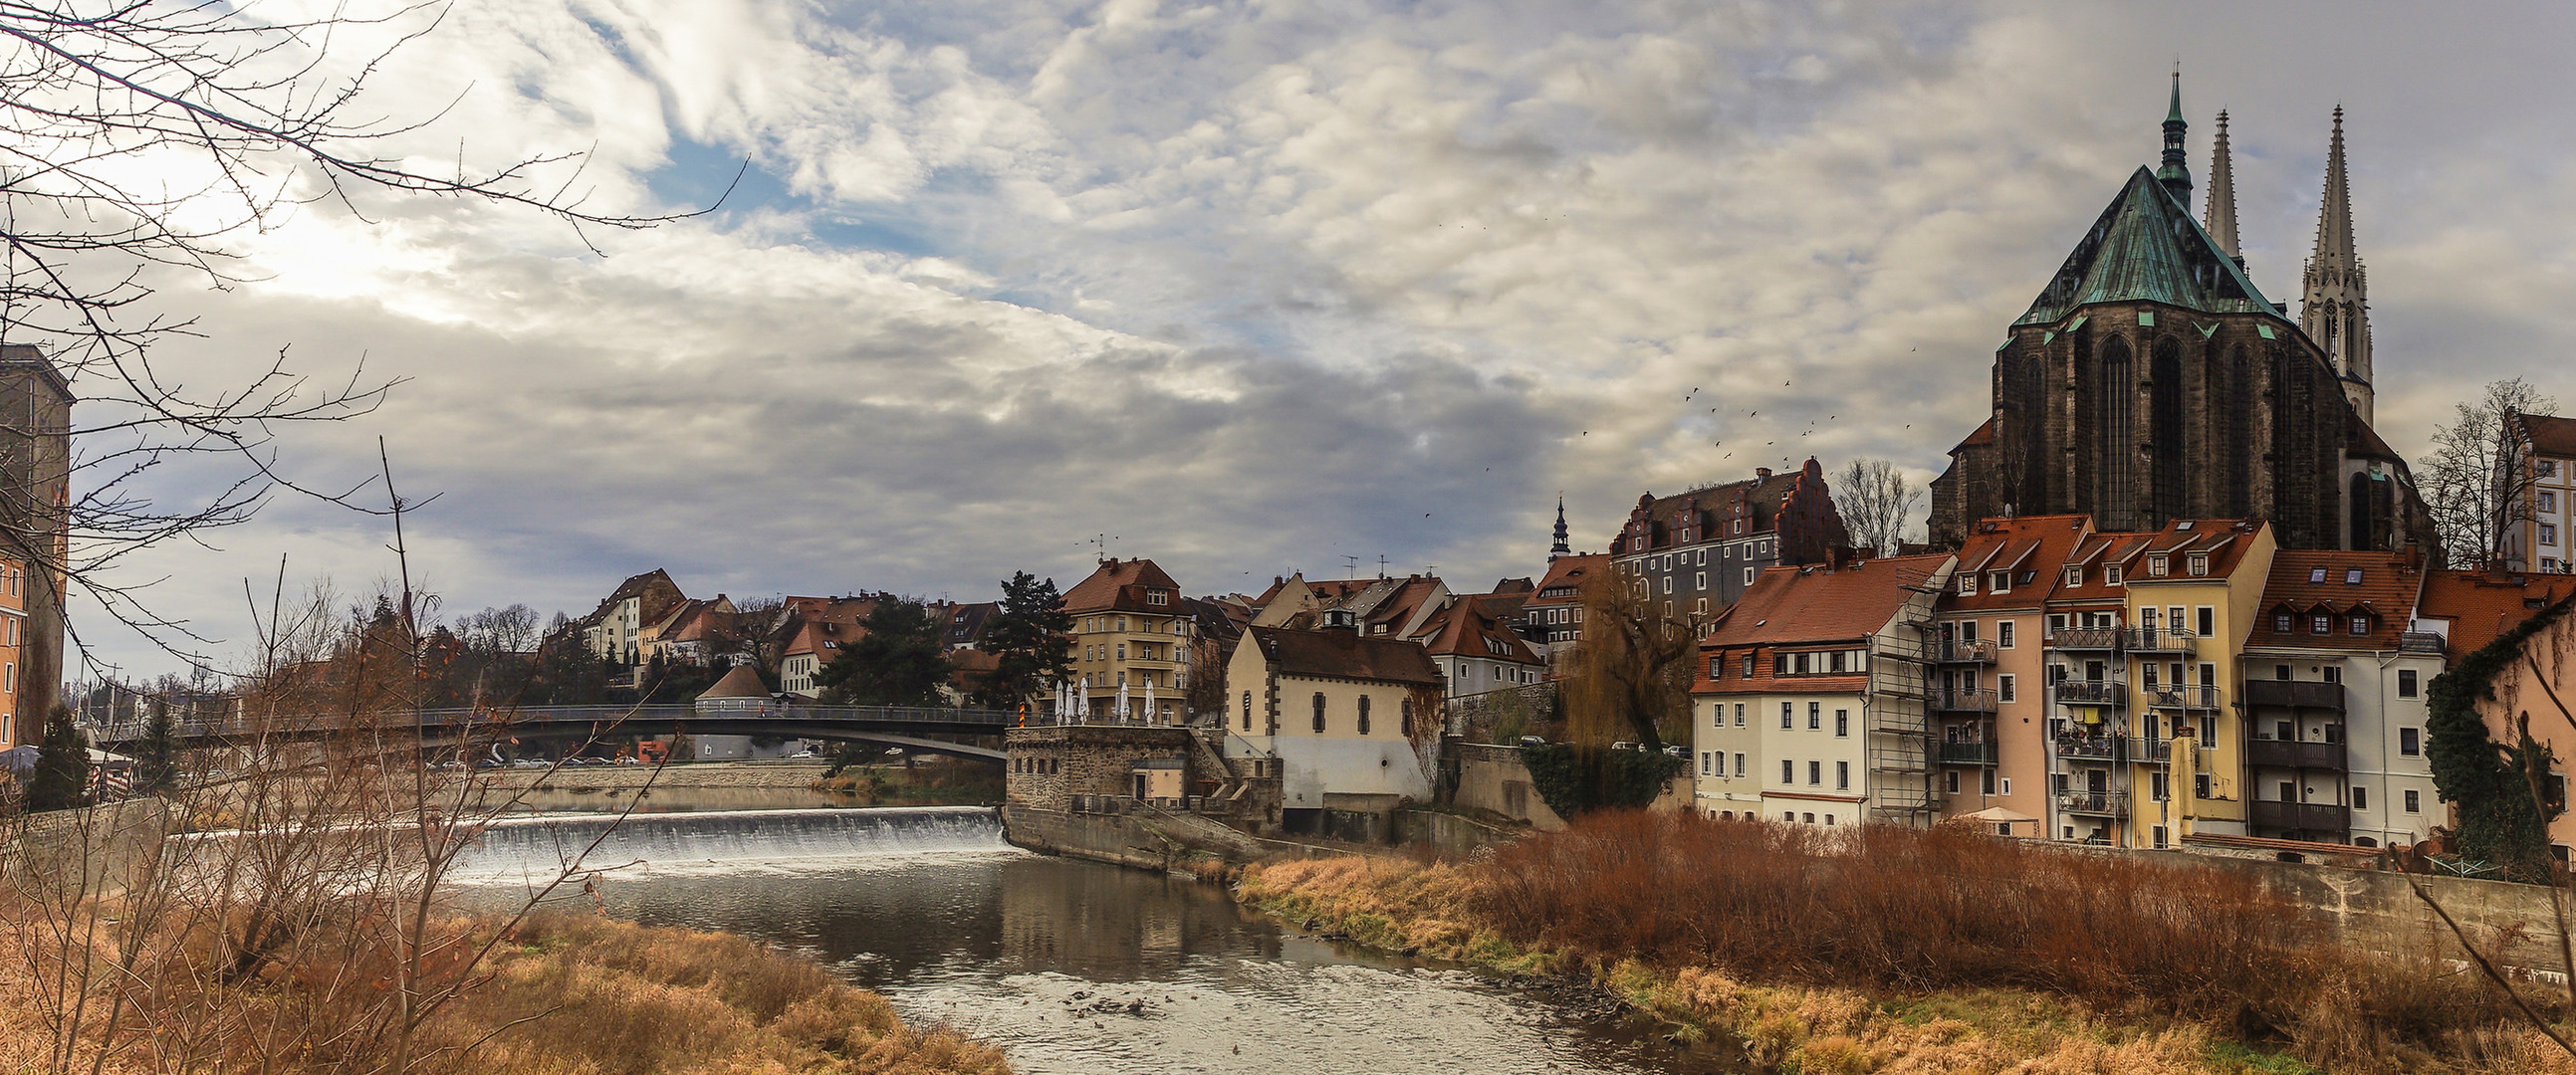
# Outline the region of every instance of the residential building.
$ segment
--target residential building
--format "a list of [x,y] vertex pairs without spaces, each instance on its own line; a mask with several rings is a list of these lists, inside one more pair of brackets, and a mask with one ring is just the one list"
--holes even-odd
[[69,420],[74,397],[66,378],[37,347],[26,344],[0,344],[0,558],[18,566],[23,577],[15,600],[19,613],[19,681],[12,708],[32,725],[24,733],[32,736],[45,715],[59,702],[65,667],[65,565],[70,558],[69,521],[71,453]]
[[1608,551],[1617,570],[1644,583],[1647,595],[1664,602],[1678,616],[1708,617],[1734,603],[1768,566],[1821,563],[1850,542],[1817,460],[1809,458],[1801,469],[1777,476],[1768,468],[1758,468],[1753,479],[1710,486],[1663,498],[1642,494]]
[[665,616],[644,626],[637,634],[637,647],[646,662],[657,659],[670,663],[704,666],[720,658],[730,658],[734,641],[736,608],[726,595],[720,594],[713,600],[685,599],[673,606]]
[[2051,601],[2070,578],[2067,563],[2079,549],[2097,543],[2090,519],[2079,514],[1983,520],[1961,546],[1951,585],[1942,589],[1930,658],[1933,670],[1929,703],[1934,723],[1944,817],[1967,817],[2002,835],[2043,836],[2051,804],[2051,724],[2047,647]]
[[2506,421],[2498,466],[2495,500],[2502,514],[2497,521],[2498,558],[2507,572],[2576,573],[2576,489],[2576,418],[2515,414]]
[[1761,818],[1827,826],[1871,821],[1915,825],[1930,824],[1939,808],[1928,694],[1929,646],[1936,596],[1948,583],[1958,560],[1945,554],[1772,568],[1765,570],[1704,639],[1693,694],[1693,803],[1707,816]]
[[25,703],[40,694],[26,678],[30,675],[27,657],[33,622],[28,614],[29,592],[35,586],[26,565],[15,560],[0,559],[0,750],[41,738],[42,711],[30,709]]
[[[2455,665],[2533,617],[2576,600],[2576,579],[2566,575],[2494,571],[2430,571],[2417,611],[2418,628],[2445,636],[2449,660]],[[2521,718],[2528,715],[2531,734],[2553,752],[2549,791],[2565,799],[2569,767],[2576,766],[2576,734],[2560,706],[2576,704],[2576,615],[2562,612],[2552,625],[2529,636],[2523,643],[2526,661],[2520,673],[2500,676],[2491,684],[2493,695],[2479,703],[2490,737],[2501,744],[2519,741]],[[2547,824],[2553,852],[2564,863],[2576,845],[2576,810],[2555,815]]]
[[1185,723],[1188,715],[1184,700],[1195,624],[1193,604],[1181,596],[1179,585],[1150,559],[1109,559],[1065,594],[1065,611],[1074,618],[1074,676],[1085,719],[1167,724]]
[[2223,140],[2212,170],[2228,196],[2211,198],[2205,222],[2192,219],[2178,81],[2165,121],[2162,165],[2137,168],[2025,312],[2010,325],[1993,361],[1991,414],[1951,451],[1950,469],[1932,483],[1931,539],[1955,547],[1977,520],[2012,515],[2083,513],[2106,531],[2160,531],[2177,519],[2266,518],[2287,548],[2390,551],[2416,543],[2431,551],[2438,541],[2406,465],[2371,428],[2371,362],[2365,281],[2353,241],[2340,112],[2330,141],[2324,201],[2297,322],[2256,287],[2236,249],[2232,175]]
[[594,611],[580,621],[588,651],[605,661],[628,666],[641,665],[647,658],[641,642],[647,625],[663,622],[675,607],[688,599],[664,570],[658,569],[625,579]]
[[952,651],[974,649],[981,638],[987,621],[1000,610],[999,602],[951,604],[946,610],[944,634],[944,644]]
[[1504,618],[1490,610],[1487,597],[1469,596],[1455,598],[1429,618],[1408,640],[1421,644],[1445,677],[1446,693],[1453,698],[1539,683],[1545,670],[1545,660],[1508,627]]
[[2070,627],[2050,637],[2052,691],[2060,716],[2051,732],[2056,748],[2052,829],[2057,838],[2140,848],[2172,848],[2192,832],[2247,836],[2241,718],[2230,696],[2243,640],[2259,606],[2276,546],[2267,522],[2183,519],[2152,533],[2108,536],[2104,549],[2077,552],[2105,589],[2122,593],[2117,626]]
[[864,623],[890,595],[874,593],[835,597],[786,596],[782,605],[784,621],[779,631],[786,639],[780,648],[780,682],[782,693],[809,698],[821,693],[817,679],[822,669],[838,656],[840,650],[866,636]]
[[2383,552],[2281,550],[2275,556],[2244,650],[2244,680],[2238,703],[2246,722],[2250,836],[2370,846],[2411,846],[2431,836],[2436,796],[2424,741],[2429,683],[2445,669],[2443,637],[2415,630],[2415,609],[2426,578],[2413,559]]
[[1551,659],[1579,639],[1583,614],[1583,585],[1588,577],[1610,567],[1611,557],[1605,554],[1555,556],[1533,594],[1521,603],[1519,631],[1542,657]]
[[1257,625],[1249,628],[1225,672],[1230,709],[1225,747],[1227,757],[1275,760],[1282,782],[1282,803],[1290,829],[1307,828],[1314,811],[1332,808],[1378,811],[1399,800],[1429,802],[1439,740],[1438,715],[1443,712],[1443,677],[1426,647],[1413,641],[1364,635],[1354,625],[1308,630]]

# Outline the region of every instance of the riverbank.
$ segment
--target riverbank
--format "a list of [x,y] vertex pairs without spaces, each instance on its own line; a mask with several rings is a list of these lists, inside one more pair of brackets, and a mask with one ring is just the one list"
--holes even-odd
[[[585,914],[534,918],[511,931],[476,970],[484,978],[421,1024],[414,1069],[471,1075],[672,1075],[719,1071],[814,1075],[885,1072],[912,1075],[1008,1075],[1002,1054],[943,1027],[907,1027],[883,996],[842,983],[820,965],[729,934],[640,926]],[[130,1030],[113,1044],[99,1071],[119,1075],[206,1068],[272,1071],[284,1075],[335,1070],[382,1046],[380,1034],[348,1035],[385,1016],[335,981],[328,990],[312,974],[329,968],[281,967],[228,986],[152,990],[123,997],[95,996],[99,1020],[112,1000],[150,1034]],[[0,1071],[54,1070],[54,1036],[42,1014],[49,1002],[21,959],[0,963]],[[87,1071],[102,1045],[94,1031],[68,1050],[73,1066]],[[21,929],[11,940],[21,953],[33,942]]]
[[2362,957],[2299,930],[2295,913],[2216,873],[2146,877],[2142,867],[2090,864],[2080,872],[1994,841],[1949,846],[1938,834],[1872,834],[1876,848],[1822,841],[1809,830],[1638,815],[1591,819],[1469,864],[1355,857],[1263,864],[1243,871],[1237,898],[1295,927],[1387,951],[1463,962],[1508,975],[1561,976],[1602,986],[1730,1067],[1815,1072],[2142,1072],[2154,1075],[2241,1075],[2248,1072],[2571,1071],[2566,1055],[2512,1018],[2484,983],[2446,966]]

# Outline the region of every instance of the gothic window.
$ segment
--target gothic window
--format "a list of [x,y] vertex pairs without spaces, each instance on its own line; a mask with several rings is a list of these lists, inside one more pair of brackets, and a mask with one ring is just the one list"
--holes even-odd
[[2225,434],[2222,452],[2226,476],[2225,504],[2229,516],[2242,519],[2251,516],[2250,431],[2256,396],[2249,359],[2244,346],[2238,345],[2231,350],[2227,391],[2219,396]]
[[2181,353],[2179,342],[2169,336],[2156,342],[2152,358],[2151,427],[2153,467],[2153,521],[2156,526],[2185,513],[2186,473]]
[[2106,529],[2134,529],[2134,468],[2138,453],[2136,437],[2132,427],[2130,402],[2135,380],[2130,351],[2125,341],[2115,336],[2103,346],[2097,394],[2099,481],[2097,506]]

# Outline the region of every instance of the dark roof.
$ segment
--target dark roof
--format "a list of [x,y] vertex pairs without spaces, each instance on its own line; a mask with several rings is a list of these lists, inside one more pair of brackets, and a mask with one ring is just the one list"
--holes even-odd
[[738,698],[770,698],[771,694],[753,668],[748,665],[736,665],[707,690],[698,696],[698,700]]
[[[1064,594],[1064,610],[1069,613],[1090,613],[1115,610],[1170,614],[1181,612],[1179,586],[1152,560],[1140,559],[1103,561],[1094,572]],[[1150,602],[1146,594],[1153,590],[1163,591],[1165,600],[1161,605]]]
[[2539,454],[2557,457],[2576,456],[2576,418],[2522,414],[2514,415],[2525,437],[2531,441],[2534,450]]
[[2259,291],[2150,169],[2139,166],[2017,325],[2043,325],[2060,321],[2084,305],[2130,301],[2150,301],[2207,313],[2253,313],[2286,320]]
[[1541,581],[1536,595],[1530,598],[1531,602],[1550,604],[1579,603],[1581,599],[1581,588],[1586,578],[1593,570],[1606,567],[1612,562],[1609,554],[1588,554],[1555,558],[1551,561],[1547,575]]
[[999,604],[995,602],[958,604],[949,609],[946,622],[946,643],[951,646],[967,646],[979,640],[990,617],[998,612]]
[[1414,638],[1431,654],[1492,659],[1528,664],[1541,663],[1541,659],[1501,622],[1499,614],[1482,598],[1470,596],[1457,599],[1434,616]]
[[[1701,532],[1698,540],[1749,537],[1776,531],[1781,502],[1795,487],[1805,471],[1801,467],[1752,478],[1694,488],[1681,493],[1658,498],[1649,493],[1641,496],[1638,506],[1623,523],[1621,534],[1613,538],[1612,551],[1615,555],[1635,555],[1670,548],[1679,541],[1672,536],[1686,529]],[[1752,510],[1745,535],[1719,534],[1713,528],[1724,522],[1717,514],[1740,495]],[[1666,535],[1660,543],[1647,534],[1647,544],[1640,545],[1626,540],[1628,530],[1637,518],[1637,511],[1643,511],[1648,522]],[[1710,516],[1705,519],[1693,519],[1694,514]],[[1685,523],[1707,523],[1706,528]]]
[[1446,683],[1424,647],[1416,642],[1391,638],[1364,637],[1349,629],[1301,630],[1257,626],[1248,629],[1247,638],[1261,647],[1261,653],[1282,674],[1440,686]]

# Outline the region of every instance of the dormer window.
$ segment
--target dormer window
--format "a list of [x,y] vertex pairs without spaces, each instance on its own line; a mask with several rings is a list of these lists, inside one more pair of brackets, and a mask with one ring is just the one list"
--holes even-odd
[[2273,631],[2278,634],[2284,634],[2291,633],[2294,629],[2294,616],[2290,613],[2275,613]]
[[2121,567],[2117,565],[2106,565],[2104,571],[2104,585],[2109,586],[2123,586],[2123,573]]
[[1987,584],[1988,588],[1992,593],[2000,594],[2009,592],[2009,576],[2007,572],[1992,572],[1988,574]]
[[1164,605],[1168,603],[1168,592],[1160,589],[1148,589],[1146,593],[1147,603],[1151,605]]
[[1975,575],[1971,573],[1962,573],[1957,580],[1957,593],[1962,596],[1973,596],[1977,594],[1977,583]]
[[2202,577],[2208,574],[2210,565],[2208,555],[2204,553],[2197,553],[2189,556],[2187,562],[2187,574],[2193,577]]
[[2148,573],[2150,577],[2160,578],[2168,575],[2168,558],[2163,554],[2153,554],[2148,559]]
[[2331,633],[2332,627],[2332,618],[2329,614],[2317,613],[2312,616],[2311,625],[2312,634],[2323,635]]
[[2066,585],[2070,587],[2081,587],[2084,583],[2084,569],[2080,566],[2068,566],[2065,570]]
[[2364,636],[2370,633],[2369,616],[2365,614],[2355,614],[2350,617],[2349,630],[2353,636]]

